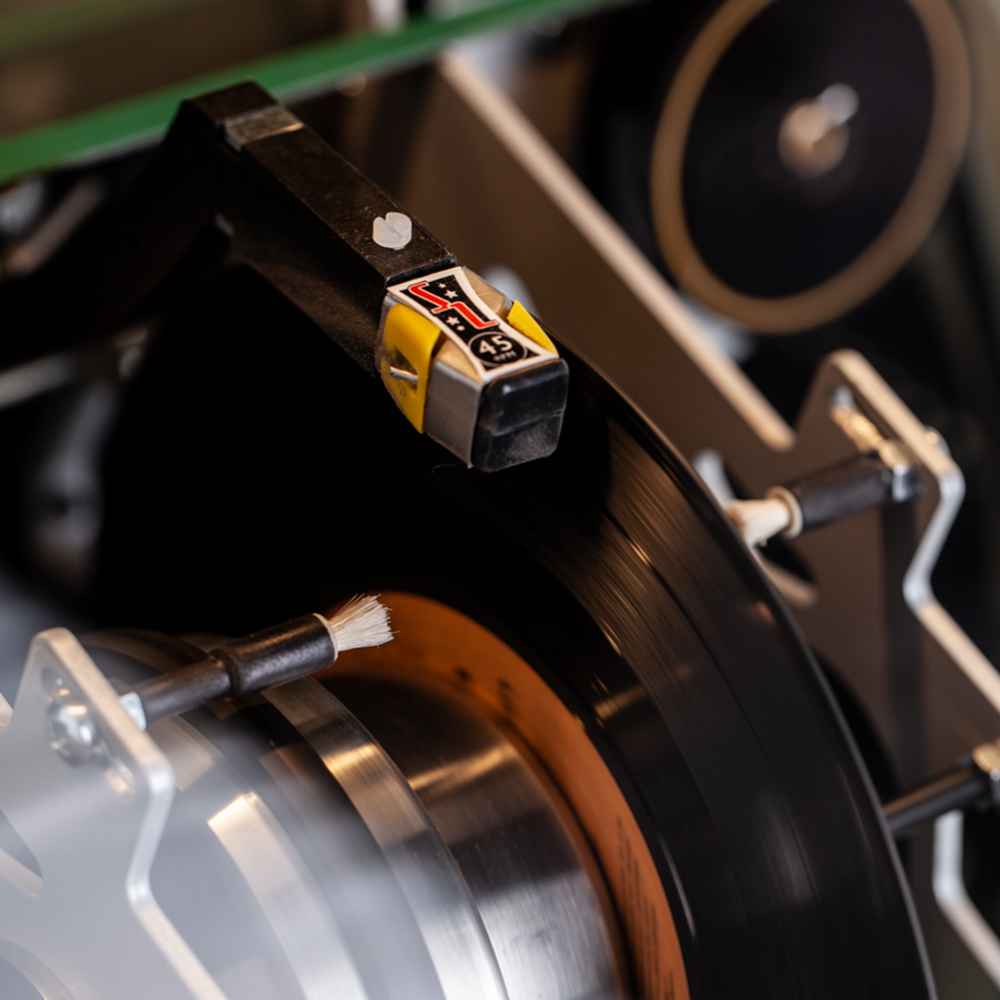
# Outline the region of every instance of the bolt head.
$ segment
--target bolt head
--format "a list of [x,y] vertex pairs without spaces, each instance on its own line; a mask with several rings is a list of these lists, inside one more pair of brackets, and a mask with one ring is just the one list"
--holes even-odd
[[81,763],[92,758],[98,750],[100,742],[100,733],[90,711],[87,706],[75,701],[56,701],[51,707],[49,713],[49,728],[50,744],[54,750],[71,763]]

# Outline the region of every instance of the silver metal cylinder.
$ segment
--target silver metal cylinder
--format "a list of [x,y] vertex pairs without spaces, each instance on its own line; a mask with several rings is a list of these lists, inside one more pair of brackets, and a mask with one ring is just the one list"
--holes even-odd
[[[560,793],[528,750],[512,736],[450,696],[383,680],[339,678],[324,685],[311,679],[272,689],[265,705],[227,714],[217,708],[154,723],[148,732],[172,769],[177,791],[148,875],[152,898],[205,975],[197,981],[218,987],[206,993],[149,967],[147,996],[392,1000],[561,1000],[621,997],[628,992],[616,921],[598,866]],[[119,819],[108,829],[92,809],[77,826],[64,808],[59,830],[47,830],[43,863],[71,883],[77,870],[82,899],[69,883],[57,888],[68,903],[55,925],[30,939],[28,950],[0,950],[0,995],[21,996],[29,981],[44,995],[54,977],[67,998],[131,999],[151,953],[172,960],[169,929],[147,920],[112,931],[99,914],[129,911],[120,897],[130,891],[117,878],[94,878],[94,857],[127,871],[134,839]],[[155,646],[129,640],[93,652],[105,672],[127,685],[158,654]],[[67,782],[116,764],[110,743],[101,758],[74,765],[62,760]],[[123,948],[123,939],[143,930],[153,949]],[[38,809],[45,811],[47,790],[39,788]]]
[[[322,758],[373,831],[388,834],[382,849],[412,857],[408,836],[400,837],[399,818],[412,813],[419,827],[418,837],[428,839],[428,863],[439,886],[448,880],[429,856],[450,869],[459,893],[422,912],[420,924],[429,930],[428,945],[443,958],[436,966],[447,996],[528,998],[609,997],[621,994],[613,914],[596,865],[560,794],[529,755],[497,727],[461,709],[456,701],[390,683],[340,680],[336,689],[372,735],[357,750]],[[441,948],[433,938],[448,935],[458,944],[449,923],[478,928],[481,948]],[[468,974],[475,968],[479,982],[472,990]],[[306,737],[318,749],[315,731]]]

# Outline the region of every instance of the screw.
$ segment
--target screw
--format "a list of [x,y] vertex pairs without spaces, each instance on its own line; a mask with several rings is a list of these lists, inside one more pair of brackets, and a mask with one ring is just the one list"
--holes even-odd
[[49,710],[48,718],[49,724],[50,744],[55,751],[71,764],[79,764],[90,760],[100,748],[100,733],[86,705],[71,701],[54,701]]

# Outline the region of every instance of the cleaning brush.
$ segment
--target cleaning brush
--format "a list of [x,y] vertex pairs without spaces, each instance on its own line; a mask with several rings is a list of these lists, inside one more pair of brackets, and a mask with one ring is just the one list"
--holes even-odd
[[201,660],[152,680],[122,696],[121,703],[142,729],[160,718],[184,713],[212,700],[224,697],[238,697],[309,675],[331,664],[345,651],[381,645],[393,640],[388,610],[375,595],[360,595],[349,600],[331,616],[312,614],[224,643],[213,649]]

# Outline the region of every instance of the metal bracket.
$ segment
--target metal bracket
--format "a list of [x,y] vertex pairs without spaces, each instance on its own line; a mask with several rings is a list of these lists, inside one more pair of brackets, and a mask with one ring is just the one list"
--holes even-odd
[[[824,360],[802,412],[793,446],[778,454],[763,451],[755,460],[778,475],[798,475],[866,450],[875,434],[898,444],[905,450],[918,483],[917,496],[907,504],[839,522],[794,543],[798,556],[811,568],[815,584],[813,599],[804,602],[785,592],[815,649],[845,677],[873,716],[881,720],[900,772],[910,780],[946,767],[976,744],[996,738],[1000,717],[1000,676],[934,598],[930,576],[964,495],[964,479],[939,436],[918,421],[860,354],[841,351]],[[743,459],[736,475],[761,474]]]
[[964,815],[956,811],[941,817],[935,822],[934,843],[933,884],[934,896],[941,910],[959,937],[972,953],[987,976],[1000,990],[1000,940],[967,894],[962,872]]
[[[83,999],[110,996],[210,1000],[224,1000],[224,995],[157,905],[150,890],[149,874],[174,794],[174,773],[153,740],[138,728],[119,702],[119,697],[72,634],[61,628],[39,634],[33,641],[9,725],[0,735],[0,752],[7,763],[0,771],[0,811],[37,861],[37,872],[8,854],[0,857],[0,953],[47,997]],[[60,751],[58,712],[67,705],[78,708],[94,727],[91,753],[77,756]]]

